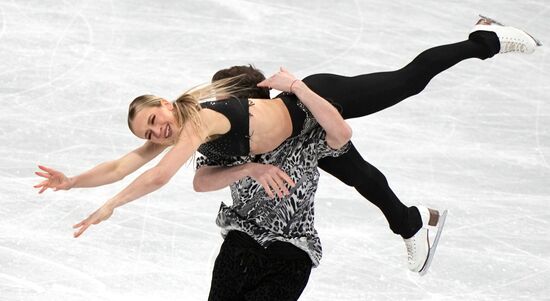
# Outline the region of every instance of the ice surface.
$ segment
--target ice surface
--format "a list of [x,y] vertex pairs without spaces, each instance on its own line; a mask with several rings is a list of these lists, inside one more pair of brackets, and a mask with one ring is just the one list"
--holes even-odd
[[[41,163],[74,176],[104,161],[115,159],[141,144],[126,128],[127,104],[138,95],[152,93],[173,99],[187,88],[208,80],[216,70],[233,65],[253,63],[269,75],[283,65],[300,77],[314,73],[329,72],[350,75],[398,69],[428,47],[465,39],[479,12],[527,30],[543,42],[550,43],[550,4],[547,0],[511,1],[381,1],[264,1],[215,0],[209,1],[35,1],[0,0],[0,183],[0,300],[206,300],[212,266],[222,240],[214,220],[220,201],[229,199],[229,192],[195,193],[192,188],[193,166],[184,167],[165,188],[116,210],[111,219],[88,230],[80,239],[72,238],[72,225],[84,218],[133,180],[131,175],[122,182],[98,188],[39,194],[32,186],[40,181],[33,173]],[[321,266],[314,270],[301,300],[550,300],[550,64],[547,45],[531,56],[503,55],[486,61],[468,60],[435,78],[424,92],[392,108],[365,118],[353,120],[354,142],[367,159],[385,173],[393,189],[407,205],[422,204],[449,209],[448,221],[430,272],[423,278],[407,271],[404,243],[390,232],[380,211],[350,188],[323,173],[318,193],[316,224],[325,248]]]

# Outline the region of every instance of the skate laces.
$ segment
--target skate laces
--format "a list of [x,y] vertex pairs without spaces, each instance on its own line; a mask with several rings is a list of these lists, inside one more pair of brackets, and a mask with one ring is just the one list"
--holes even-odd
[[416,251],[416,241],[414,236],[409,239],[405,240],[405,243],[407,251],[407,259],[409,263],[413,263]]
[[523,53],[527,52],[527,48],[526,44],[522,41],[518,39],[512,39],[516,41],[511,41],[503,40],[502,42],[501,53],[515,52],[519,52]]

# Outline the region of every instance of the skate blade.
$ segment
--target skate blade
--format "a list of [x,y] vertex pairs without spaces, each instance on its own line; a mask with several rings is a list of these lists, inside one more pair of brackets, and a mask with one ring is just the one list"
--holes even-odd
[[[488,20],[488,21],[501,26],[505,26],[504,24],[496,20],[489,17],[484,16],[480,14],[479,15],[480,18]],[[524,31],[523,32],[531,37],[536,44],[536,46],[542,46],[542,45],[541,41],[536,38],[530,34]]]
[[439,220],[439,224],[437,232],[434,240],[433,243],[428,252],[428,257],[424,266],[419,272],[419,276],[424,276],[427,272],[430,266],[436,251],[443,228],[445,224],[447,214],[448,210],[444,210],[442,214],[440,215]]
[[539,47],[542,46],[542,42],[541,44],[540,40],[537,39],[530,34],[526,32],[524,32],[528,35],[535,41],[537,47],[538,45]]
[[484,16],[480,14],[478,16],[483,19],[485,19],[491,22],[492,23],[494,23],[501,26],[505,26],[505,25],[498,21],[489,17]]

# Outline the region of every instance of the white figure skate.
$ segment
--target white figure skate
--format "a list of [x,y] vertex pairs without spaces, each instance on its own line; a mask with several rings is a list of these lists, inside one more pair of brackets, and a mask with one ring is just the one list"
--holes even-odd
[[414,235],[408,239],[404,239],[406,245],[408,256],[408,267],[412,272],[417,272],[422,276],[426,274],[430,266],[434,256],[446,218],[447,210],[445,210],[440,215],[439,211],[420,206],[417,206],[422,219],[422,228]]
[[530,54],[534,52],[537,46],[542,46],[541,42],[526,32],[511,26],[507,26],[491,18],[480,15],[480,20],[476,24],[471,32],[478,31],[488,31],[493,32],[498,36],[500,43],[500,49],[499,53],[508,53],[513,52]]

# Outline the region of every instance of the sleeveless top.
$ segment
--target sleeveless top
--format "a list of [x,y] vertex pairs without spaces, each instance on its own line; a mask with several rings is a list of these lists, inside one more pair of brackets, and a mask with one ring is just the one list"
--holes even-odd
[[[200,103],[201,108],[211,109],[223,115],[229,120],[231,127],[227,133],[214,137],[208,142],[202,144],[197,151],[205,156],[219,159],[223,158],[232,160],[238,157],[250,157],[250,137],[249,128],[250,124],[249,120],[250,116],[249,109],[254,103],[246,98],[241,98],[231,97],[227,99],[210,101]],[[289,113],[291,120],[293,129],[290,138],[310,130],[314,127],[317,123],[309,111],[298,99],[294,94],[286,93],[281,93],[275,98],[281,98]]]
[[207,156],[211,155],[224,156],[244,156],[249,155],[250,151],[249,118],[249,106],[251,104],[247,98],[238,98],[232,97],[227,99],[211,101],[200,103],[201,108],[211,109],[224,115],[229,121],[231,126],[228,132],[219,136],[208,142],[201,145],[198,149],[199,152]]

